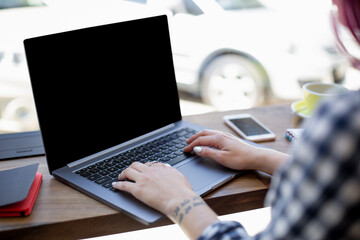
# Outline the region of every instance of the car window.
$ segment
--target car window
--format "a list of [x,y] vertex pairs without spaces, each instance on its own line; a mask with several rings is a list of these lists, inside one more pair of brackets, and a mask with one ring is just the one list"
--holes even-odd
[[199,7],[199,6],[195,4],[192,0],[183,0],[183,2],[185,6],[187,13],[194,15],[199,15],[203,14],[203,12]]
[[260,8],[264,6],[258,1],[256,0],[217,0],[218,4],[225,10],[236,10],[254,8]]
[[21,7],[26,7],[37,6],[44,5],[44,3],[40,0],[1,0],[0,3],[0,9],[14,8]]

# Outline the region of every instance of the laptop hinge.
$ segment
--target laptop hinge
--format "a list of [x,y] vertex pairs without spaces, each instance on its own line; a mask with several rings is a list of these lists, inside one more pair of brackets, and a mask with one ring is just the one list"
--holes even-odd
[[134,143],[157,134],[172,128],[175,127],[175,123],[173,123],[166,126],[146,134],[133,139],[123,143],[107,149],[89,156],[73,162],[66,165],[70,168],[77,166],[88,161],[106,154]]

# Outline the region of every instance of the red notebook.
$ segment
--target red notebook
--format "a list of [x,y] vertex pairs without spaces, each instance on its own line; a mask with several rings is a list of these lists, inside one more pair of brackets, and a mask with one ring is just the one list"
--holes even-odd
[[31,212],[41,184],[42,180],[42,174],[38,171],[35,176],[34,180],[31,186],[28,194],[26,198],[22,201],[4,206],[0,208],[0,217],[8,217],[25,216],[29,215]]

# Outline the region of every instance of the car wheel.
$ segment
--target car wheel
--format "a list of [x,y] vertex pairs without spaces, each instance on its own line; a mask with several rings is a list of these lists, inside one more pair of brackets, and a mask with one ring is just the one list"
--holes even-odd
[[[7,104],[4,110],[1,118],[11,124],[12,128],[17,127],[16,131],[31,131],[35,129],[38,129],[37,120],[36,110],[33,102],[30,97],[20,97],[12,100]],[[11,129],[8,130],[11,131]]]
[[239,55],[231,54],[223,55],[216,58],[207,65],[203,72],[201,83],[201,96],[204,102],[205,103],[213,106],[219,110],[242,109],[252,107],[261,103],[264,98],[265,88],[263,71],[259,68],[257,63],[248,58]]

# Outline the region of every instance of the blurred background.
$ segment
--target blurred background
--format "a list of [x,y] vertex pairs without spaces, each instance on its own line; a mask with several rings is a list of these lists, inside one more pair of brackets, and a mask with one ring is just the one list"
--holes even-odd
[[[301,86],[305,83],[315,81],[340,83],[351,89],[360,89],[360,74],[350,67],[339,52],[332,34],[329,17],[330,0],[168,0],[45,0],[0,0],[0,133],[8,133],[37,130],[38,126],[24,50],[22,41],[27,38],[80,28],[162,14],[167,14],[169,21],[175,70],[183,115],[198,114],[211,111],[219,111],[250,108],[256,106],[295,101],[302,98]],[[127,81],[137,81],[135,77]]]

